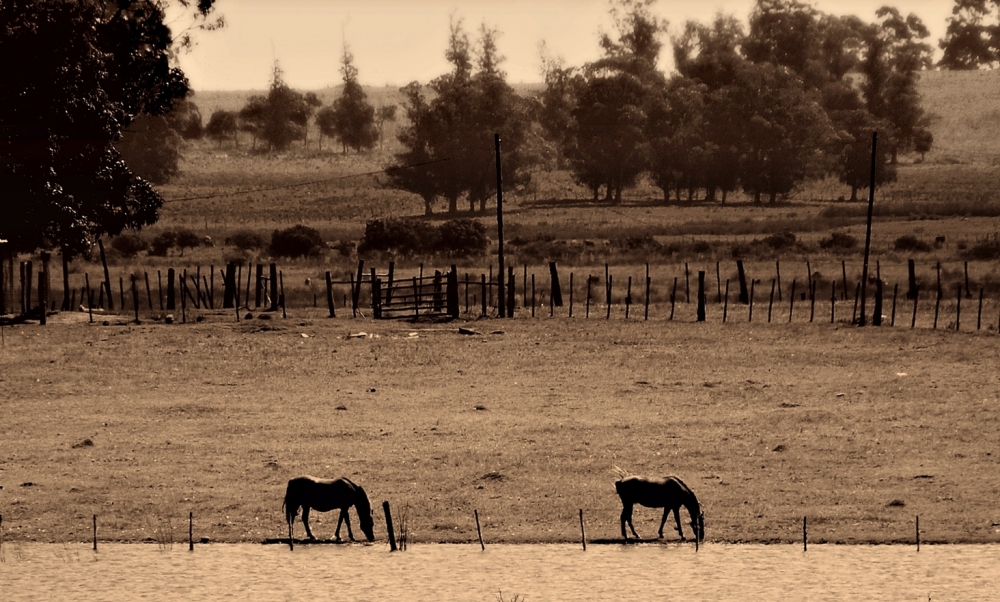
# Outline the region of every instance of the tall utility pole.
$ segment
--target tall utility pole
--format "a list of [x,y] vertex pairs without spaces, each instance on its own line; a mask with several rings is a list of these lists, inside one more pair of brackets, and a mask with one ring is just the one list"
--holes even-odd
[[862,278],[860,298],[860,303],[859,326],[866,326],[865,308],[866,302],[867,283],[869,268],[869,262],[873,213],[873,207],[875,191],[876,177],[877,131],[872,132],[871,162],[869,195],[864,258]]
[[506,275],[505,271],[504,258],[503,212],[502,205],[503,198],[502,175],[501,148],[501,141],[499,133],[494,134],[496,166],[497,198],[497,225],[498,247],[498,261],[499,265],[498,276],[498,313],[501,318],[507,316],[506,305],[505,282]]

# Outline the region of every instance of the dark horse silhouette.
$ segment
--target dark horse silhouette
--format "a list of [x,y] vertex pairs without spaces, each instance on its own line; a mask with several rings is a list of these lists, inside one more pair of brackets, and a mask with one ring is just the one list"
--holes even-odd
[[682,505],[687,509],[691,519],[690,526],[698,541],[704,541],[704,522],[699,503],[694,493],[677,476],[669,476],[662,478],[650,478],[629,474],[620,468],[614,467],[620,479],[615,482],[616,490],[623,504],[621,516],[621,530],[623,538],[627,541],[626,523],[636,539],[641,539],[635,531],[632,518],[634,504],[652,508],[664,508],[658,534],[663,539],[663,529],[669,514],[673,510],[677,531],[682,541],[685,540],[679,516],[679,510]]
[[294,520],[300,507],[302,508],[302,521],[309,539],[314,540],[308,521],[310,509],[325,512],[335,509],[340,509],[340,515],[335,535],[337,540],[341,539],[339,534],[342,523],[346,523],[350,540],[355,541],[351,528],[348,510],[351,506],[355,506],[361,528],[369,542],[374,541],[373,526],[374,522],[369,500],[363,488],[346,478],[325,479],[308,476],[292,478],[288,483],[283,504],[289,528],[289,535],[291,539]]

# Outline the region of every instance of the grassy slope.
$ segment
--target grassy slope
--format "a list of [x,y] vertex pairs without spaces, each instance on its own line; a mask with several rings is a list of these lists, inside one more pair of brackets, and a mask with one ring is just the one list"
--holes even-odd
[[[395,323],[350,323],[379,337],[347,340],[345,323],[301,316],[290,320],[234,325],[221,315],[190,326],[89,327],[85,324],[7,329],[2,355],[0,510],[7,540],[86,541],[96,512],[103,538],[130,541],[182,533],[187,511],[194,511],[197,536],[219,541],[253,541],[284,534],[280,507],[286,479],[299,474],[349,475],[367,488],[376,507],[385,498],[398,510],[408,504],[412,542],[469,541],[476,537],[472,509],[479,509],[488,541],[575,541],[577,509],[585,509],[590,538],[617,538],[619,505],[612,485],[614,464],[639,473],[680,475],[704,503],[708,538],[717,541],[798,541],[802,516],[808,516],[812,541],[883,542],[911,540],[913,515],[920,515],[924,541],[996,542],[1000,414],[996,371],[1000,342],[996,335],[901,329],[860,330],[835,326],[564,319],[471,324],[486,333],[500,327],[507,333],[460,337],[454,325],[412,327]],[[659,513],[639,508],[636,523],[641,535],[654,535]],[[315,514],[314,528],[320,537],[331,536],[336,515]]]

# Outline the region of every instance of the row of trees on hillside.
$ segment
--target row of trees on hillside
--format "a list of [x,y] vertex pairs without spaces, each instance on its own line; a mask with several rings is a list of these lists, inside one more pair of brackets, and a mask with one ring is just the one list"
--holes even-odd
[[920,70],[932,66],[927,30],[917,17],[886,7],[879,10],[874,23],[826,14],[799,0],[757,0],[747,31],[735,17],[720,15],[710,24],[688,22],[671,42],[677,71],[668,77],[656,66],[667,27],[650,10],[655,0],[621,0],[611,9],[616,31],[599,38],[603,57],[581,67],[565,67],[560,60],[544,56],[545,90],[533,98],[519,98],[505,82],[496,47],[497,31],[482,27],[474,66],[469,41],[459,21],[453,24],[446,56],[453,70],[430,82],[431,101],[416,82],[403,89],[409,123],[399,137],[406,150],[397,156],[398,167],[391,172],[393,186],[421,195],[429,213],[436,198],[445,198],[452,213],[463,196],[472,210],[493,192],[489,173],[492,132],[500,132],[504,140],[505,181],[522,184],[530,180],[530,171],[545,160],[569,169],[579,183],[609,202],[620,202],[623,190],[636,184],[645,173],[663,191],[664,201],[705,191],[705,198],[725,200],[728,193],[741,188],[757,202],[787,194],[807,178],[834,174],[851,189],[851,198],[868,186],[871,132],[878,130],[882,141],[876,181],[893,181],[899,152],[927,152],[933,142],[916,88]]
[[254,148],[259,138],[269,150],[285,150],[295,141],[307,141],[310,120],[314,120],[320,132],[319,145],[321,149],[323,136],[338,140],[345,154],[349,149],[359,152],[370,150],[381,141],[385,122],[395,120],[396,107],[392,105],[376,108],[371,105],[364,90],[358,80],[358,71],[353,62],[353,56],[345,45],[340,70],[344,80],[342,94],[325,108],[315,92],[302,93],[288,87],[279,64],[275,62],[267,95],[252,95],[240,111],[217,110],[211,116],[204,130],[207,135],[221,144],[229,139],[238,144],[237,135],[240,131],[250,133]]

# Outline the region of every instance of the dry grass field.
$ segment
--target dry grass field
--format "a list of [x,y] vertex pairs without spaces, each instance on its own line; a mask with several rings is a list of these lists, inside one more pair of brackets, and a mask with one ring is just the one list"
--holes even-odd
[[[458,325],[332,320],[302,311],[287,320],[231,323],[228,315],[204,314],[205,321],[183,325],[87,325],[66,314],[45,329],[30,325],[5,328],[0,371],[0,511],[6,540],[62,542],[89,540],[92,514],[98,514],[100,538],[125,541],[182,539],[188,511],[195,513],[195,536],[218,541],[255,541],[284,534],[281,500],[286,480],[300,474],[347,475],[366,487],[376,508],[389,499],[398,513],[407,506],[411,542],[461,542],[475,539],[474,509],[479,509],[487,542],[572,542],[578,537],[577,511],[584,508],[590,538],[617,538],[620,507],[613,488],[613,465],[648,474],[678,474],[703,501],[709,541],[798,541],[804,516],[808,516],[812,542],[911,542],[914,516],[920,516],[924,542],[993,542],[1000,539],[1000,465],[1000,338],[995,334],[906,328],[858,329],[841,325],[639,321],[567,318],[464,321],[481,335],[458,335]],[[638,509],[635,519],[641,536],[655,536],[658,511]],[[317,536],[331,537],[337,515],[313,514]],[[385,534],[379,508],[376,533]]]
[[[126,324],[127,315],[101,317],[91,326],[79,311],[54,315],[46,328],[31,324],[4,327],[0,357],[0,512],[5,540],[86,541],[94,513],[104,540],[182,539],[188,511],[195,515],[195,535],[217,541],[256,541],[285,534],[280,500],[289,477],[349,475],[367,488],[376,507],[389,499],[397,513],[408,507],[411,542],[470,541],[476,536],[472,509],[479,509],[487,541],[529,542],[576,541],[578,509],[585,509],[590,538],[617,538],[619,505],[612,483],[614,464],[638,473],[680,475],[704,503],[708,539],[715,541],[797,541],[806,515],[812,542],[910,542],[918,514],[925,541],[992,542],[999,540],[1000,385],[995,368],[1000,357],[1000,273],[996,261],[969,261],[970,290],[987,289],[982,330],[975,330],[975,301],[963,301],[962,332],[954,332],[955,295],[969,247],[1000,234],[1000,120],[995,109],[1000,73],[931,73],[920,81],[937,147],[923,161],[904,155],[897,183],[879,189],[872,253],[889,285],[905,287],[906,259],[915,257],[922,293],[917,329],[908,329],[911,305],[901,299],[896,328],[859,329],[848,326],[851,302],[837,304],[837,324],[829,324],[829,302],[818,303],[812,325],[804,302],[788,325],[788,291],[793,277],[803,292],[808,260],[824,301],[845,260],[850,284],[860,279],[862,250],[825,250],[818,243],[835,231],[864,239],[863,207],[835,182],[814,182],[774,206],[754,207],[739,193],[724,206],[699,202],[662,205],[660,191],[647,185],[628,192],[622,206],[593,205],[565,172],[539,174],[533,187],[506,193],[508,258],[516,268],[520,304],[522,264],[538,277],[539,293],[548,286],[547,260],[559,260],[564,294],[572,273],[576,274],[576,319],[540,306],[538,317],[411,324],[345,318],[341,302],[347,287],[336,288],[338,319],[324,319],[322,273],[345,279],[359,259],[330,251],[326,257],[280,262],[290,317],[236,323],[230,313],[191,310],[185,325],[153,323],[141,288],[142,325]],[[235,230],[270,231],[300,223],[317,228],[328,241],[357,241],[368,219],[422,215],[420,199],[382,187],[395,144],[391,128],[385,149],[362,157],[311,144],[277,157],[205,141],[185,147],[181,176],[159,189],[167,200],[160,223],[142,233],[149,238],[167,228],[187,227],[220,243],[160,258],[110,256],[112,282],[149,272],[156,304],[156,270],[271,260],[265,250],[244,253],[221,243]],[[710,300],[714,300],[716,260],[735,300],[737,256],[759,282],[753,323],[733,304],[727,325],[713,303],[707,324],[695,324],[690,304],[667,322],[672,279],[707,270]],[[582,319],[586,273],[602,276],[607,261],[615,280],[614,303],[621,304],[629,275],[638,304],[647,261],[652,279],[650,321],[624,320],[618,304],[613,320]],[[365,268],[395,260],[400,277],[456,263],[476,279],[496,259],[485,257],[369,257]],[[206,120],[214,108],[239,108],[246,94],[203,92],[195,97]],[[96,290],[101,264],[80,259],[71,264],[71,286],[78,292],[87,272]],[[786,296],[768,325],[764,315],[777,260]],[[938,330],[931,329],[935,265],[940,260],[945,291]],[[893,242],[904,233],[936,245],[926,252],[896,251]],[[635,519],[641,535],[653,536],[660,514],[640,508]],[[337,516],[316,514],[312,522],[319,537],[331,536]],[[772,249],[762,240],[787,230],[796,235],[796,245]],[[61,300],[61,275],[56,261],[52,297]],[[380,102],[396,102],[393,90],[380,90]],[[459,324],[483,333],[461,337]]]

